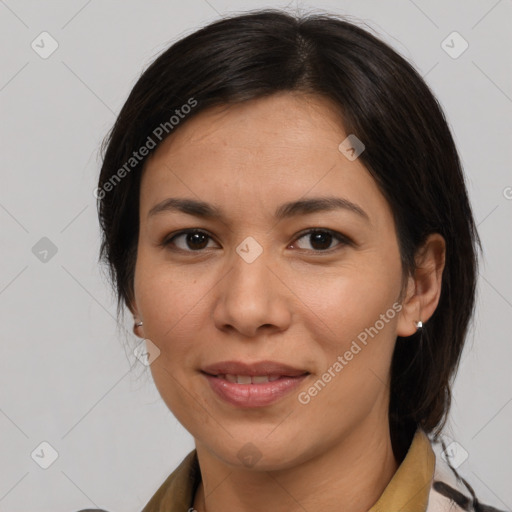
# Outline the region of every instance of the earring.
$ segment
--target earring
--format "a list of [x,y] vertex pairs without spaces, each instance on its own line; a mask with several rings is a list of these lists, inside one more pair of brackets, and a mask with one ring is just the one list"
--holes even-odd
[[138,335],[136,331],[137,327],[139,327],[143,325],[143,322],[142,321],[134,323],[133,330],[133,332],[137,337]]
[[423,326],[423,324],[421,320],[417,322],[415,322],[415,323],[417,330],[421,330]]

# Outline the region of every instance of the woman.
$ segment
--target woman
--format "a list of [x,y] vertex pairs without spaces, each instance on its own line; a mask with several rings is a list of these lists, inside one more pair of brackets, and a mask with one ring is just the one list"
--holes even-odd
[[178,41],[154,61],[136,83],[109,136],[97,191],[102,238],[101,257],[108,265],[118,297],[118,313],[127,305],[134,317],[134,333],[146,342],[144,355],[163,401],[195,439],[195,448],[150,499],[143,512],[167,511],[344,510],[356,511],[497,510],[480,504],[472,489],[450,465],[450,449],[436,447],[450,407],[452,378],[456,372],[474,306],[479,242],[455,145],[438,102],[413,67],[384,43],[362,29],[335,16],[313,15],[297,18],[281,11],[268,10],[222,19]]

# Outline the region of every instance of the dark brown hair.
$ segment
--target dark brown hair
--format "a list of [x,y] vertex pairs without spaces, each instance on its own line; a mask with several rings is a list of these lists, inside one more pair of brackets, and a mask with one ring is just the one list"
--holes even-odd
[[[340,120],[347,134],[355,134],[365,145],[365,151],[359,157],[373,177],[391,207],[395,222],[404,275],[413,272],[415,252],[430,233],[440,233],[446,241],[446,260],[438,308],[420,333],[406,339],[398,336],[392,362],[389,418],[394,450],[401,457],[417,425],[438,436],[444,426],[451,402],[451,381],[456,372],[474,307],[478,249],[481,245],[473,218],[457,150],[440,105],[414,67],[387,45],[367,31],[339,16],[327,14],[292,15],[281,10],[267,9],[221,19],[179,40],[159,56],[144,72],[133,88],[104,144],[104,158],[98,185],[98,211],[102,232],[100,259],[107,264],[111,281],[117,292],[118,316],[133,299],[133,283],[138,237],[140,177],[146,156],[131,160],[138,148],[154,146],[207,107],[232,104],[270,95],[280,91],[295,91],[324,96],[339,106]],[[182,108],[192,100],[195,108]],[[179,115],[176,126],[170,119]]]

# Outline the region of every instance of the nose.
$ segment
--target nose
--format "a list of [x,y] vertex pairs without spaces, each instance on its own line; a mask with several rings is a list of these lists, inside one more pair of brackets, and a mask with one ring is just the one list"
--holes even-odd
[[217,328],[223,331],[235,330],[245,337],[257,337],[265,332],[269,333],[284,331],[289,327],[291,321],[292,293],[279,277],[278,272],[271,269],[264,252],[256,260],[249,263],[236,253],[232,259],[231,269],[216,287],[217,294],[213,315],[213,319]]

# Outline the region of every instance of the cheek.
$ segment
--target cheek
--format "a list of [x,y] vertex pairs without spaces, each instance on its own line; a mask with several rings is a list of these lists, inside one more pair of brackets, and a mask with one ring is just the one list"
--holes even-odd
[[302,403],[311,400],[303,412],[312,416],[322,415],[325,422],[339,422],[340,414],[344,415],[343,422],[356,425],[378,403],[383,402],[388,391],[387,384],[396,337],[396,324],[400,305],[394,302],[397,286],[394,281],[378,280],[369,272],[353,272],[345,277],[318,282],[309,297],[310,301],[302,311],[302,318],[310,337],[308,348],[317,364],[318,372],[311,386],[303,390]]
[[160,354],[149,367],[155,384],[163,401],[187,430],[195,433],[197,418],[205,418],[204,412],[207,405],[191,383],[191,371],[197,364],[198,346],[202,346],[201,333],[205,333],[204,324],[209,317],[204,310],[208,291],[212,288],[215,281],[207,282],[208,274],[200,278],[187,273],[151,257],[142,251],[138,260],[135,279],[137,304],[144,320],[144,335],[159,347]]
[[386,387],[396,338],[396,324],[400,307],[395,301],[398,296],[400,285],[400,263],[398,257],[386,259],[381,255],[366,255],[365,263],[349,267],[339,268],[327,274],[323,272],[309,278],[307,282],[302,282],[298,295],[304,300],[301,314],[306,330],[311,338],[307,348],[314,354],[313,358],[318,364],[320,382],[311,391],[314,396],[316,389],[320,390],[311,411],[320,410],[336,412],[342,406],[352,419],[373,407],[377,398],[388,392]]
[[[386,336],[396,321],[396,312],[393,307],[400,291],[400,265],[392,262],[374,263],[375,257],[366,258],[366,263],[327,270],[320,270],[316,273],[311,272],[302,280],[295,280],[294,290],[300,299],[302,321],[307,323],[307,329],[318,336],[316,341],[322,344],[326,350],[341,350],[361,333],[379,321],[378,327]],[[385,326],[381,326],[380,315],[385,315]]]
[[204,308],[205,300],[209,291],[215,283],[213,277],[204,272],[201,277],[192,275],[190,271],[186,271],[154,257],[148,251],[140,250],[135,275],[135,291],[137,304],[145,325],[144,335],[160,347],[162,355],[169,357],[169,361],[176,361],[179,354],[179,361],[183,361],[183,352],[189,351],[193,346],[192,342],[201,328],[201,323],[206,318],[199,312]]

